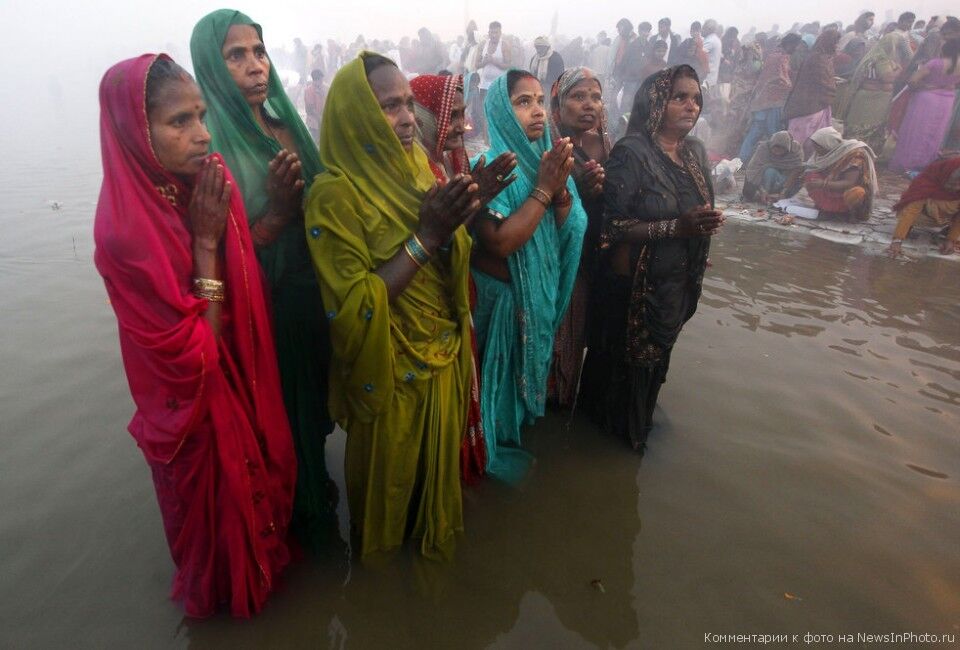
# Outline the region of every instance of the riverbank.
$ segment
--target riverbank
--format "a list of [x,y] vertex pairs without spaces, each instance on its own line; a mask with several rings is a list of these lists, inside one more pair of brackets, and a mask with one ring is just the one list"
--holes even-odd
[[[741,199],[742,174],[738,174],[736,191],[716,196],[717,207],[729,219],[748,224],[811,236],[851,246],[858,246],[873,253],[884,253],[890,244],[897,220],[893,207],[909,184],[909,180],[903,176],[878,170],[879,190],[874,200],[872,213],[867,221],[855,223],[828,219],[806,219],[790,214],[779,208],[746,201]],[[939,245],[943,238],[937,229],[915,226],[903,244],[899,259],[908,260],[929,257],[960,263],[960,254],[942,255],[939,251]],[[803,206],[813,208],[813,204],[804,189],[793,200]]]

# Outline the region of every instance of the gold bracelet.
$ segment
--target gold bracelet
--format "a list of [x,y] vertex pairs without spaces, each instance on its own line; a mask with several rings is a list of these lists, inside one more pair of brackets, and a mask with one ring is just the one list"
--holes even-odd
[[424,264],[418,257],[416,253],[412,250],[409,239],[403,243],[403,249],[406,253],[415,263],[419,268],[423,268]]
[[195,297],[206,299],[212,302],[217,302],[222,303],[224,300],[224,281],[205,278],[193,278],[193,293]]
[[415,232],[412,236],[416,243],[429,260],[429,258],[432,258],[432,254],[426,248],[426,247],[416,234]]
[[544,205],[544,207],[549,208],[552,200],[551,196],[545,191],[538,187],[534,187],[530,193],[530,197],[533,198]]
[[214,292],[194,291],[194,297],[201,299],[205,299],[210,302],[217,303],[223,303],[225,297],[222,292],[218,293]]

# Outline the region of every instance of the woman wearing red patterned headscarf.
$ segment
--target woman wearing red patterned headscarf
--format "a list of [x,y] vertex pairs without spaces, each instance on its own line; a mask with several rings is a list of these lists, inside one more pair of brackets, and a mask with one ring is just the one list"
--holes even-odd
[[[444,185],[456,175],[471,173],[480,186],[481,204],[484,205],[509,183],[506,177],[516,165],[515,155],[505,153],[487,167],[481,162],[472,173],[464,143],[465,125],[465,106],[462,75],[422,75],[409,82],[415,98],[415,110],[420,141],[427,153],[431,169],[440,185]],[[469,485],[483,477],[486,463],[486,449],[480,412],[478,370],[476,341],[474,336],[473,341],[474,370],[464,438],[461,447],[461,478]],[[475,293],[471,284],[471,303]]]
[[100,87],[103,182],[95,218],[96,263],[117,317],[122,357],[136,411],[128,427],[151,468],[168,543],[176,568],[171,594],[191,617],[207,617],[226,605],[234,616],[248,617],[261,609],[289,557],[286,539],[296,477],[296,460],[281,394],[268,310],[241,195],[220,155],[209,155],[210,137],[203,122],[207,107],[194,80],[167,56],[145,55],[119,63],[106,72]]

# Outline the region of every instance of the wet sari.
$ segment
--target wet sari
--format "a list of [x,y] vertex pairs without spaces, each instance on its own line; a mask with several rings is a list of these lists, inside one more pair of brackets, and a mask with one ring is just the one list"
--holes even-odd
[[[579,264],[587,218],[579,199],[574,181],[571,177],[566,184],[573,202],[566,220],[558,227],[552,207],[548,208],[531,238],[507,258],[511,282],[505,282],[475,269],[473,275],[478,295],[474,316],[481,359],[481,404],[488,456],[487,473],[510,483],[524,475],[532,460],[530,454],[522,449],[520,428],[543,416],[555,333],[568,307]],[[516,118],[507,89],[507,74],[503,74],[491,86],[485,98],[485,109],[491,141],[486,156],[490,161],[508,150],[517,154],[516,180],[491,202],[490,208],[508,218],[527,200],[536,183],[541,156],[552,147],[549,124],[538,141],[530,142]]]
[[459,466],[459,455],[471,385],[472,365],[468,287],[470,237],[462,227],[456,231],[448,252],[438,251],[396,298],[388,300],[387,287],[375,270],[394,257],[418,227],[420,204],[435,181],[424,150],[417,144],[407,153],[385,118],[363,70],[366,51],[339,71],[332,83],[320,135],[320,155],[326,170],[316,178],[307,202],[306,227],[313,263],[319,278],[333,343],[330,403],[331,413],[347,433],[345,472],[352,524],[360,536],[364,560],[399,547],[408,536],[417,540],[421,552],[428,557],[447,557],[463,524]]
[[[454,174],[469,173],[470,169],[468,157],[464,146],[447,153],[446,148],[447,132],[450,125],[452,107],[457,92],[463,92],[463,77],[459,75],[421,75],[410,81],[416,102],[415,109],[420,140],[428,156],[430,167],[439,184],[444,185],[449,181],[448,167]],[[470,341],[473,352],[473,378],[467,408],[466,426],[461,447],[461,477],[466,484],[475,484],[484,476],[486,461],[486,452],[480,407],[479,376],[479,364],[475,337],[472,333]],[[472,302],[475,295],[471,280],[471,292]]]
[[[296,461],[283,408],[268,310],[239,191],[233,190],[222,244],[225,299],[221,307],[221,334],[217,338],[204,316],[208,302],[192,294],[193,260],[188,208],[193,184],[162,169],[150,145],[145,102],[147,73],[158,57],[146,55],[117,64],[106,73],[100,86],[102,154],[104,177],[94,222],[95,260],[117,318],[123,362],[136,411],[128,427],[151,468],[168,544],[176,567],[171,596],[181,602],[188,617],[207,617],[225,605],[234,616],[247,617],[260,611],[289,558],[286,538],[296,477]],[[234,180],[225,165],[227,180]]]
[[[600,244],[602,253],[591,314],[589,345],[582,386],[582,403],[589,414],[607,432],[624,438],[639,452],[645,447],[660,389],[666,379],[671,353],[684,324],[694,315],[699,300],[709,247],[709,237],[665,238],[631,246],[622,241],[624,234],[638,223],[673,219],[697,206],[714,204],[705,146],[688,135],[677,150],[683,163],[677,164],[659,148],[654,139],[670,97],[674,76],[681,67],[693,76],[693,69],[679,65],[646,80],[637,94],[627,135],[614,146],[606,167],[605,212]],[[612,257],[621,246],[628,246],[632,275],[620,275],[613,270]]]
[[[603,215],[603,197],[587,195],[578,183],[578,189],[587,219],[587,223],[578,272],[567,311],[556,332],[552,363],[548,383],[548,400],[560,407],[571,407],[575,404],[581,369],[584,360],[586,325],[590,291],[595,274],[596,254]],[[562,128],[560,108],[572,89],[582,80],[597,78],[591,70],[582,67],[567,69],[553,85],[551,91],[552,127],[563,136],[571,135]],[[601,165],[605,163],[609,148],[606,138],[606,125],[605,112],[602,107],[597,131],[601,144],[601,153],[596,161]],[[575,168],[581,168],[592,158],[583,147],[574,145]]]
[[[333,427],[327,408],[327,376],[331,345],[317,283],[310,261],[301,219],[293,219],[273,243],[257,248],[257,257],[266,277],[272,303],[276,346],[286,409],[299,462],[293,529],[303,542],[315,552],[322,553],[339,544],[336,514],[336,492],[326,468],[324,445]],[[261,27],[241,12],[223,9],[207,15],[196,24],[191,39],[191,53],[196,74],[208,106],[207,122],[212,138],[212,149],[221,153],[236,175],[251,227],[269,211],[267,188],[267,164],[282,148],[280,143],[260,128],[250,108],[227,69],[220,49],[232,25],[252,25],[262,37]],[[321,167],[313,140],[285,92],[275,69],[271,64],[265,110],[270,117],[287,129],[296,143],[306,190]]]

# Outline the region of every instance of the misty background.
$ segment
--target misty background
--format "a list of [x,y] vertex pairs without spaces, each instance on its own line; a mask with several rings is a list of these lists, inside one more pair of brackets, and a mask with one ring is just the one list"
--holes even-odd
[[[102,74],[115,62],[147,52],[165,51],[189,69],[189,40],[194,24],[209,11],[231,5],[211,0],[170,0],[158,5],[102,0],[93,0],[80,7],[77,3],[21,0],[1,0],[0,15],[11,60],[0,105],[0,147],[4,153],[0,170],[16,164],[25,156],[34,157],[39,146],[53,156],[67,156],[80,165],[97,164],[99,150],[97,89]],[[464,33],[468,20],[475,19],[483,36],[490,21],[501,20],[505,32],[527,40],[550,32],[555,19],[557,35],[593,37],[602,30],[615,37],[617,20],[625,16],[636,25],[643,20],[655,24],[663,15],[672,18],[674,31],[686,36],[690,22],[713,17],[725,26],[737,26],[743,34],[753,25],[763,32],[776,22],[784,31],[794,23],[840,21],[848,25],[864,10],[875,11],[878,25],[904,11],[914,11],[919,19],[956,12],[946,0],[882,0],[873,3],[863,0],[805,3],[720,0],[652,4],[614,0],[593,3],[580,0],[555,0],[551,3],[520,3],[515,0],[477,0],[385,2],[381,0],[312,1],[292,0],[270,3],[241,2],[233,6],[262,24],[267,51],[290,44],[298,36],[308,47],[331,38],[348,45],[361,33],[368,39],[399,40],[425,26],[447,42]]]

